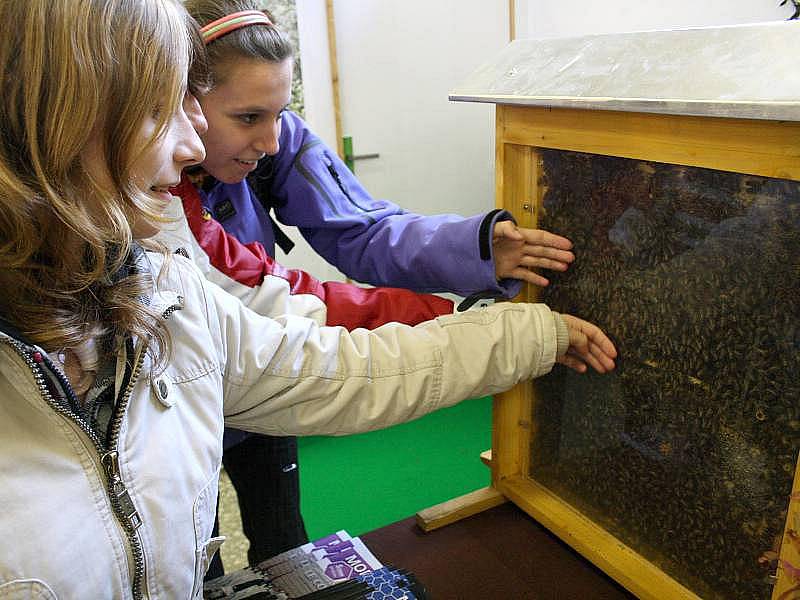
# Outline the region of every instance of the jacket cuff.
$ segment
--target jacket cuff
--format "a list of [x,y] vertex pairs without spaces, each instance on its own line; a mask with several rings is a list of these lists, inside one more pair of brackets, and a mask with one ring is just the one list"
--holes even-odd
[[501,209],[494,209],[485,215],[479,227],[479,240],[480,258],[483,260],[493,260],[492,245],[492,236],[495,224],[499,221],[505,221],[509,220],[517,224],[511,212]]
[[[511,221],[516,225],[516,221],[511,213],[502,209],[494,209],[485,215],[479,227],[479,252],[481,260],[486,261],[494,261],[492,240],[493,232],[496,223],[502,221]],[[488,291],[497,293],[506,298],[512,298],[518,295],[522,289],[523,281],[511,278],[497,279],[493,264],[491,270],[495,275],[495,280],[496,284]]]
[[552,311],[552,313],[556,330],[556,338],[557,344],[556,353],[556,357],[559,358],[563,357],[566,353],[569,347],[569,330],[564,320],[559,313]]

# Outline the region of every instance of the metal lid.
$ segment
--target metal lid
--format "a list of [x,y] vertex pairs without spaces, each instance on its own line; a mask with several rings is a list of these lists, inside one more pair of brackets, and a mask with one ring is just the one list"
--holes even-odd
[[449,95],[451,100],[511,104],[708,116],[800,121],[800,21],[779,21],[744,25],[636,32],[547,39],[522,39],[514,41],[493,60],[475,71]]

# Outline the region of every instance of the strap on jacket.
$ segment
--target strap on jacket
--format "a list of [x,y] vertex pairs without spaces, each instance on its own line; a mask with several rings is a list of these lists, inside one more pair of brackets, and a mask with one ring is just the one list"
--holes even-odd
[[285,232],[280,227],[272,215],[273,208],[282,204],[273,201],[269,192],[269,185],[274,174],[274,162],[273,157],[267,156],[260,161],[255,171],[247,177],[251,190],[261,204],[268,216],[273,232],[275,243],[286,255],[294,248],[295,244]]
[[280,247],[283,252],[287,254],[294,248],[295,244],[283,230],[281,230],[269,211],[267,215],[271,224],[275,240],[276,245]]

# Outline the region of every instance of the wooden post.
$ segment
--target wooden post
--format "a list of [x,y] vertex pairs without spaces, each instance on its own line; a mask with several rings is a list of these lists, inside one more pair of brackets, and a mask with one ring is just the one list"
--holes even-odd
[[516,38],[516,0],[509,0],[509,41],[514,41]]
[[330,67],[331,73],[332,90],[337,147],[337,152],[340,158],[344,159],[343,136],[339,88],[339,80],[337,50],[333,0],[326,0],[326,6],[328,37]]

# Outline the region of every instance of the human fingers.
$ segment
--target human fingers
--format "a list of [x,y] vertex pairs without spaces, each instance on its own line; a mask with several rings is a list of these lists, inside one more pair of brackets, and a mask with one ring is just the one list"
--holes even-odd
[[603,351],[612,357],[616,357],[616,349],[611,341],[599,327],[574,315],[566,314],[561,315],[571,332],[579,332],[586,337],[587,342],[591,342],[599,346]]
[[519,260],[519,266],[530,268],[538,268],[559,271],[564,271],[568,269],[570,261],[559,260],[552,258],[548,258],[540,256],[526,255],[521,256]]
[[574,370],[579,373],[585,373],[587,369],[586,365],[583,361],[568,353],[557,359],[557,362],[566,366]]
[[516,241],[521,241],[525,239],[520,229],[511,221],[500,221],[495,224],[493,232],[493,240],[496,241],[500,239],[505,238]]
[[589,352],[582,351],[575,347],[570,347],[566,354],[557,361],[575,370],[580,373],[585,373],[589,366],[598,373],[603,374],[613,370],[614,364],[612,360],[604,356],[602,359]]
[[511,271],[507,276],[511,278],[518,279],[540,287],[545,287],[550,284],[548,279],[536,272],[522,267],[517,267]]
[[604,370],[600,372],[607,372],[613,370],[615,367],[615,363],[614,359],[616,355],[615,351],[613,356],[602,347],[590,341],[589,346],[589,352],[602,366]]
[[518,228],[518,230],[524,238],[527,244],[533,245],[550,247],[565,250],[571,250],[573,246],[572,242],[567,238],[544,230],[525,228]]
[[582,330],[589,340],[591,347],[596,348],[597,353],[607,356],[612,359],[617,357],[617,351],[613,343],[601,329],[595,325],[583,320],[581,324]]
[[569,250],[561,249],[555,247],[542,245],[534,245],[526,243],[522,248],[523,254],[529,256],[552,260],[564,263],[570,263],[574,261],[575,257],[574,253]]
[[585,372],[589,366],[597,372],[602,374],[611,371],[615,366],[613,360],[603,353],[597,353],[597,346],[593,351],[591,342],[583,347],[577,346],[572,346],[568,349],[567,353],[557,361],[581,373]]
[[573,355],[577,354],[598,372],[607,372],[615,367],[614,359],[617,355],[616,349],[611,341],[600,328],[593,324],[571,315],[566,314],[562,316],[569,329],[570,343],[570,350]]
[[613,369],[614,365],[612,360],[603,354],[596,354],[592,352],[590,343],[587,348],[583,350],[575,348],[570,348],[567,353],[578,359],[600,374],[605,373]]

